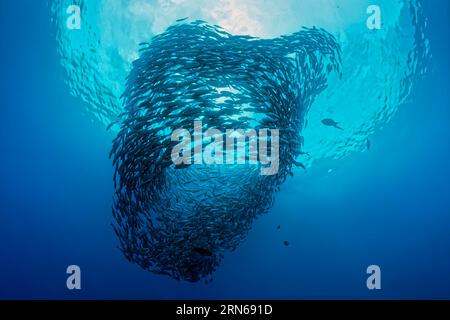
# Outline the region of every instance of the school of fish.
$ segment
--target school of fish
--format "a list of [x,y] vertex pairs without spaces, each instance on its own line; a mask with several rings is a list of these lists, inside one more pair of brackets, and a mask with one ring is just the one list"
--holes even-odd
[[[192,282],[210,278],[227,251],[233,251],[246,236],[256,218],[270,209],[277,191],[288,176],[293,174],[293,167],[303,165],[296,159],[303,154],[301,134],[307,112],[314,100],[327,86],[327,75],[331,72],[340,72],[340,49],[334,37],[321,28],[305,28],[291,35],[265,40],[244,36],[231,35],[218,26],[212,26],[202,21],[187,23],[181,20],[161,34],[141,45],[140,56],[133,64],[123,96],[125,109],[118,122],[120,129],[113,143],[111,154],[115,171],[115,190],[113,210],[114,221],[113,226],[119,240],[120,249],[128,260],[149,271]],[[204,130],[216,128],[224,132],[228,129],[279,129],[280,133],[278,175],[266,176],[260,174],[260,165],[193,165],[176,167],[171,160],[171,153],[174,143],[170,137],[174,130],[183,128],[191,131],[194,120],[202,120]]]

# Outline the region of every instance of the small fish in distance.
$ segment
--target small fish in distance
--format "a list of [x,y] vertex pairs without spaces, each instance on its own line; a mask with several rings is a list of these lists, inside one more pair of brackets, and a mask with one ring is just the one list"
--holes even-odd
[[293,160],[293,164],[297,167],[301,167],[302,169],[306,170],[306,166],[300,162]]
[[213,255],[213,253],[207,249],[196,247],[195,246],[192,250],[192,252],[194,252],[200,254],[202,256],[209,257]]
[[321,121],[323,125],[336,128],[336,129],[343,130],[343,128],[339,126],[339,122],[334,121],[336,120],[330,119],[324,119]]
[[183,164],[185,163],[177,165],[175,167],[176,170],[180,170],[189,168],[191,165],[192,164]]

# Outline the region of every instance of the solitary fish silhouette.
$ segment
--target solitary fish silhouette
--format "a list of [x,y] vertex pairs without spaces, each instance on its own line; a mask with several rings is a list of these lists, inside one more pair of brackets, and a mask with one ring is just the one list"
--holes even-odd
[[336,120],[330,119],[327,118],[322,120],[322,124],[324,124],[326,126],[332,127],[336,128],[340,130],[342,130],[344,129],[339,126],[339,122],[334,121]]

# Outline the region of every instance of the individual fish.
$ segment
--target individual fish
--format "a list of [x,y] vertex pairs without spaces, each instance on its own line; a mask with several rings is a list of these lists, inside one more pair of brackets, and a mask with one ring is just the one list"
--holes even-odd
[[293,160],[293,164],[298,167],[300,167],[305,170],[306,170],[306,166],[300,162]]
[[335,120],[328,118],[326,119],[324,119],[321,121],[323,125],[336,128],[337,129],[342,130],[344,129],[339,126],[339,122],[336,122]]
[[200,254],[201,256],[210,257],[214,254],[210,251],[210,250],[198,247],[194,247],[192,250],[192,252],[194,252]]
[[176,171],[177,170],[181,170],[189,168],[193,165],[191,164],[183,164],[185,163],[178,165],[175,166]]

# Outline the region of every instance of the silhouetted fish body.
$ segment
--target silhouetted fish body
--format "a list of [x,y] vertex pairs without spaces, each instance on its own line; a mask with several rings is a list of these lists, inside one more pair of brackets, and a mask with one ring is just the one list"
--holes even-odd
[[327,118],[328,119],[324,119],[321,121],[323,125],[336,128],[336,129],[343,130],[342,127],[339,126],[339,122],[336,122],[335,120]]

